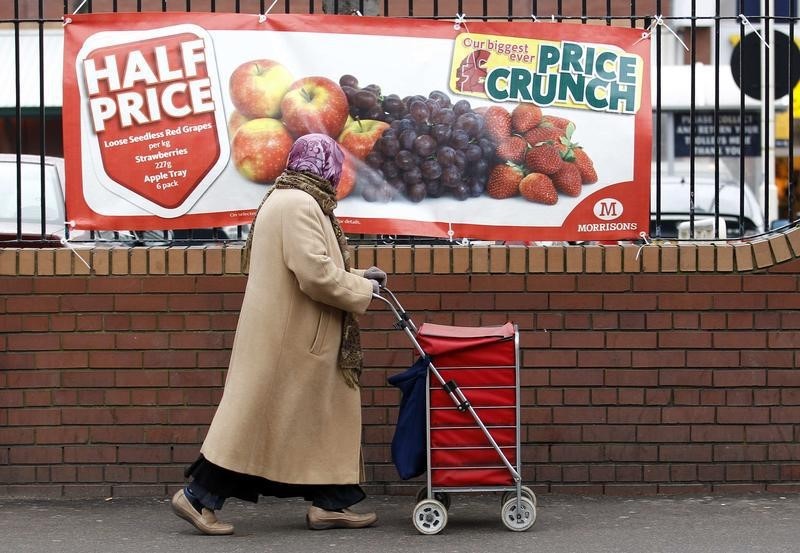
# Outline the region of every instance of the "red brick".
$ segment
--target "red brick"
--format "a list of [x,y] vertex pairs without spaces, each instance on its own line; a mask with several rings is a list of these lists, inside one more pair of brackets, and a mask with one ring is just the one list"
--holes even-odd
[[604,338],[602,334],[594,331],[559,331],[552,333],[551,341],[554,348],[574,348],[577,344],[582,348],[600,348],[604,347]]
[[564,405],[590,405],[590,390],[585,388],[579,389],[570,388],[564,390]]
[[713,309],[729,309],[733,310],[742,309],[763,309],[767,307],[766,302],[766,294],[760,293],[737,293],[735,294],[712,294]]
[[198,293],[230,292],[243,293],[245,289],[246,279],[239,277],[220,277],[198,276],[196,280],[194,291]]
[[118,369],[137,368],[142,366],[142,352],[138,351],[91,351],[89,354],[89,366],[94,369]]
[[648,311],[657,309],[658,295],[654,294],[637,293],[635,294],[605,294],[603,300],[604,309],[611,311],[622,311],[627,310]]
[[605,450],[606,460],[620,462],[649,462],[656,461],[658,457],[658,446],[653,445],[633,444],[608,444],[604,446]]
[[110,388],[114,386],[114,374],[112,371],[96,370],[84,370],[82,371],[64,371],[61,376],[61,385],[68,388],[73,387],[85,388],[87,387]]
[[777,331],[777,332],[768,332],[768,346],[771,348],[789,348],[796,349],[800,348],[800,331]]
[[[550,274],[540,275],[536,275],[528,275],[526,278],[526,290],[529,292],[543,291],[544,292],[571,292],[577,290],[576,283],[576,275],[564,275]],[[593,277],[597,280],[603,280],[596,277]]]
[[718,444],[713,446],[714,462],[736,462],[759,461],[767,461],[767,445],[728,444]]
[[17,446],[10,449],[9,456],[9,462],[12,464],[26,465],[33,464],[57,464],[62,462],[62,448],[55,446]]
[[740,351],[740,364],[741,368],[752,367],[788,368],[794,366],[794,356],[792,351],[776,351],[764,350],[762,351]]
[[114,310],[114,296],[108,295],[103,295],[94,294],[88,295],[62,296],[59,303],[61,311],[71,312],[75,311],[80,312],[109,312]]
[[611,424],[657,424],[661,422],[661,408],[657,407],[639,406],[622,406],[618,407],[607,407],[607,422]]
[[593,275],[579,274],[577,277],[577,289],[582,291],[605,292],[625,292],[633,290],[632,278],[628,275],[623,275],[605,274],[600,277]]
[[636,438],[638,442],[653,442],[657,443],[670,442],[688,442],[690,437],[690,428],[686,425],[671,425],[661,424],[663,425],[652,426],[646,425],[638,426]]
[[66,333],[61,338],[61,344],[63,349],[68,350],[105,350],[114,349],[115,345],[114,336],[110,334],[98,333]]
[[554,386],[598,386],[603,384],[603,371],[599,369],[554,369],[550,369],[550,384]]
[[740,369],[736,370],[715,370],[713,373],[713,386],[727,387],[746,386],[750,387],[755,386],[764,386],[766,383],[766,371],[762,370],[753,370]]
[[712,461],[712,447],[709,445],[702,445],[682,444],[680,445],[663,445],[659,446],[659,455],[658,459],[663,462],[708,462]]
[[720,425],[691,425],[691,441],[696,442],[740,442],[744,441],[745,435],[744,426]]
[[110,424],[114,422],[114,417],[110,408],[88,407],[76,407],[74,408],[63,408],[61,411],[61,419],[63,424],[72,425],[78,425],[85,424],[89,425],[102,424]]
[[725,368],[734,367],[739,365],[739,351],[709,350],[695,350],[686,352],[686,366],[691,368],[698,367],[720,367]]
[[664,407],[662,410],[662,421],[666,424],[673,424],[678,423],[682,424],[715,423],[715,407],[693,406],[682,406],[680,407]]
[[117,451],[116,447],[110,446],[104,446],[93,445],[89,446],[64,446],[64,462],[71,463],[113,463],[117,462]]
[[742,277],[738,275],[707,275],[693,274],[687,279],[688,290],[694,292],[738,292],[742,290]]
[[55,371],[38,370],[36,371],[15,371],[6,373],[6,387],[11,388],[53,388],[59,386],[60,377],[59,373]]
[[721,424],[765,424],[770,422],[770,407],[717,407],[717,422]]
[[800,423],[800,406],[778,406],[769,408],[770,416],[770,423],[787,423],[796,424]]
[[577,445],[573,444],[567,445],[555,444],[551,446],[551,462],[595,462],[604,460],[604,446],[600,445],[586,444]]
[[711,334],[706,333],[683,331],[660,331],[658,334],[658,346],[661,348],[708,348],[712,347]]
[[667,311],[672,310],[686,310],[693,311],[710,309],[712,305],[711,297],[706,295],[692,294],[683,293],[675,294],[666,293],[658,295],[658,309]]
[[32,295],[21,297],[7,297],[5,301],[5,311],[8,313],[21,313],[25,314],[32,313],[57,313],[59,310],[59,296],[50,296]]
[[700,314],[696,313],[688,313],[676,312],[673,316],[673,327],[676,329],[696,329],[700,328]]
[[652,292],[685,291],[687,286],[686,277],[681,275],[650,275],[642,274],[636,276],[633,280],[633,290],[637,292],[641,291]]
[[616,369],[608,369],[605,371],[604,384],[610,386],[654,386],[658,384],[658,371],[654,370],[638,370]]
[[116,334],[116,345],[118,349],[148,350],[165,349],[169,348],[169,336],[163,333],[147,332],[130,333]]
[[712,383],[712,377],[713,373],[711,370],[693,369],[662,369],[659,374],[659,384],[662,386],[710,386]]
[[140,331],[157,330],[157,316],[154,314],[132,314],[130,318],[131,324],[131,330]]
[[[168,307],[167,301],[167,297],[162,295],[113,295],[114,305],[114,311],[121,312],[162,312],[170,310],[184,310],[180,308]],[[221,303],[218,299],[216,303]]]
[[652,351],[636,351],[632,352],[632,367],[654,367],[658,368],[669,367],[684,367],[686,362],[685,352],[681,351],[673,351],[656,350]]
[[50,278],[38,278],[34,280],[33,292],[36,294],[61,294],[84,293],[87,291],[87,278],[68,278],[52,277]]
[[7,337],[7,347],[9,351],[35,351],[60,350],[60,338],[58,334],[50,333],[43,334],[35,333],[28,333],[26,334],[13,334]]
[[164,370],[154,370],[138,369],[136,370],[119,370],[115,371],[115,386],[120,387],[164,387],[168,385],[169,380],[168,371]]
[[[495,295],[487,293],[483,294],[476,293],[472,294],[445,294],[440,297],[440,308],[447,311],[462,310],[475,310],[490,311],[496,308],[495,304],[496,299]],[[509,306],[514,306],[517,299],[525,303],[528,298],[518,298],[514,295],[509,295],[499,294],[497,298],[503,298],[502,302]],[[527,307],[531,310],[535,307]]]
[[[129,446],[121,445],[118,449],[118,462],[123,463],[167,463],[171,461],[170,446]],[[157,475],[153,474],[154,479]]]

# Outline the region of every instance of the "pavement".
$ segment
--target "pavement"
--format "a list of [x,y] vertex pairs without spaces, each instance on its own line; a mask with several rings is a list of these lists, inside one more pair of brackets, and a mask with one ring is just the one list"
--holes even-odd
[[306,529],[304,519],[308,504],[299,499],[263,499],[256,505],[231,499],[219,513],[220,519],[236,525],[234,536],[206,537],[172,513],[167,499],[134,498],[99,500],[37,500],[0,498],[0,552],[116,553],[167,552],[209,553],[279,552],[283,553],[352,552],[389,553],[402,552],[459,553],[512,552],[571,553],[729,553],[748,552],[787,553],[800,551],[800,495],[674,496],[635,498],[538,495],[537,521],[526,532],[511,532],[500,522],[500,494],[452,494],[446,527],[439,535],[419,535],[410,519],[416,500],[407,496],[373,496],[356,506],[359,511],[375,509],[380,517],[378,525],[369,529],[312,531]]

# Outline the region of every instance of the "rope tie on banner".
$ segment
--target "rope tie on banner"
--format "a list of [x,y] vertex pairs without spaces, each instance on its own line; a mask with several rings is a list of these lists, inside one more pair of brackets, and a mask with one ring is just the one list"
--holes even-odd
[[[71,250],[74,255],[85,265],[90,272],[92,271],[91,265],[79,254],[77,250],[72,244],[66,237],[61,237],[59,241],[61,244]],[[74,220],[70,220],[63,223],[73,229],[75,228],[76,224]]]
[[639,233],[639,236],[643,239],[644,243],[639,247],[636,254],[635,259],[638,260],[642,251],[642,249],[646,246],[651,245],[653,244],[647,235],[646,232],[643,231]]
[[73,20],[69,17],[63,17],[62,15],[62,26],[65,26],[71,23],[72,21]]
[[456,13],[456,17],[454,23],[454,27],[453,25],[454,30],[460,30],[461,26],[461,24],[464,24],[465,29],[468,33],[469,32],[466,26],[465,14],[461,13],[462,14]]
[[738,19],[740,19],[742,23],[756,34],[756,35],[769,50],[770,46],[766,40],[762,36],[759,32],[752,24],[746,16],[742,13],[738,15]]
[[453,243],[454,242],[459,245],[468,246],[470,242],[468,238],[454,239],[455,233],[452,228],[452,224],[448,221],[448,229],[447,233],[449,242]]
[[272,10],[277,3],[278,0],[273,0],[272,4],[268,7],[264,14],[259,14],[259,18],[257,22],[262,23],[266,22],[267,18],[267,16]]
[[538,22],[537,16],[535,14],[531,14],[531,18],[534,23]]
[[652,21],[648,28],[643,32],[641,38],[634,43],[637,44],[643,40],[650,38],[657,26],[661,26],[667,29],[678,41],[685,50],[689,53],[689,49],[677,33],[669,26],[664,22],[663,17],[659,14],[654,16]]

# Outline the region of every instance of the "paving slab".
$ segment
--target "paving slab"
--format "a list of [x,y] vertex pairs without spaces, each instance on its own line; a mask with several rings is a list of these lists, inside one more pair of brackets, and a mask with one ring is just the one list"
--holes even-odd
[[166,498],[132,498],[101,500],[40,500],[0,498],[0,553],[121,553],[160,552],[212,553],[279,552],[284,553],[347,552],[398,553],[402,552],[459,553],[510,552],[574,553],[795,553],[800,550],[800,495],[770,495],[623,498],[539,495],[536,525],[526,532],[510,532],[500,521],[500,496],[496,494],[452,494],[447,526],[440,534],[429,536],[419,534],[410,521],[415,499],[403,496],[372,496],[357,506],[359,510],[376,509],[380,518],[378,525],[370,529],[307,531],[304,519],[308,504],[300,500],[263,499],[257,504],[231,500],[219,513],[221,519],[236,525],[235,535],[214,537],[200,535],[189,524],[173,515]]

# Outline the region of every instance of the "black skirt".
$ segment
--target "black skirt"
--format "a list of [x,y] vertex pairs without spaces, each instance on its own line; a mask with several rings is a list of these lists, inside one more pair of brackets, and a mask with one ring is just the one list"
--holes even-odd
[[186,469],[185,474],[209,492],[222,498],[234,497],[254,503],[258,501],[259,496],[272,496],[281,498],[300,497],[312,502],[314,506],[327,510],[338,510],[352,506],[364,499],[366,495],[359,485],[355,484],[340,485],[332,484],[319,485],[313,484],[290,484],[277,482],[261,477],[234,472],[214,464],[201,455],[196,461]]

